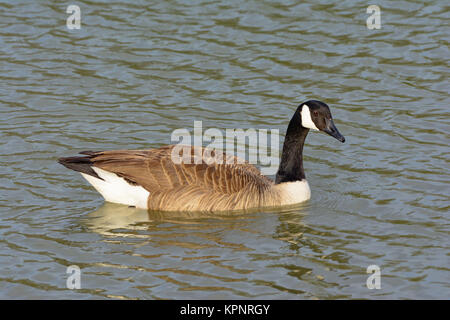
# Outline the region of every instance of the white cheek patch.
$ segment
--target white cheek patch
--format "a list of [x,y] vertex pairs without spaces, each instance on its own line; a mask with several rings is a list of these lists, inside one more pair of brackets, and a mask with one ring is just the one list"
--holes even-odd
[[302,125],[303,127],[318,131],[320,130],[316,127],[316,126],[311,117],[309,106],[305,105],[303,105],[301,112]]

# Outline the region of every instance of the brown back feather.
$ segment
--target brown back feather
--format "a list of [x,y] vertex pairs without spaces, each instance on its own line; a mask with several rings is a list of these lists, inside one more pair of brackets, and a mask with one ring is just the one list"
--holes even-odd
[[[211,161],[211,158],[206,158],[200,163],[177,164],[172,161],[171,155],[174,145],[148,150],[122,150],[91,153],[89,158],[93,166],[115,173],[130,182],[141,186],[150,192],[148,205],[150,209],[167,210],[171,211],[180,210],[197,210],[204,211],[242,209],[259,206],[267,195],[267,191],[273,186],[273,181],[262,175],[256,167],[233,156],[223,154],[224,164],[218,164]],[[196,149],[189,146],[191,153],[191,159],[195,160],[196,153],[204,155],[205,148]]]

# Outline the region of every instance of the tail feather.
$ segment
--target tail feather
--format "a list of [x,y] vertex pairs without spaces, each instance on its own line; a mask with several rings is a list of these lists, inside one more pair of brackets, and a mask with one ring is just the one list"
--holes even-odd
[[93,163],[91,161],[89,156],[85,157],[82,157],[76,156],[74,157],[66,157],[60,158],[59,157],[58,162],[64,166],[75,171],[87,174],[92,176],[98,179],[103,180],[92,168]]

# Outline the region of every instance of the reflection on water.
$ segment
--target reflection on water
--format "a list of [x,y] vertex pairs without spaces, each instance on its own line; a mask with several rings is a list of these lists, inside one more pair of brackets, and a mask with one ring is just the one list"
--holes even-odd
[[[248,297],[269,297],[278,293],[265,290],[260,291],[259,286],[268,286],[286,293],[310,295],[304,291],[289,285],[285,287],[277,284],[277,280],[258,279],[260,268],[267,264],[275,268],[273,277],[276,279],[277,268],[283,268],[300,280],[304,278],[319,281],[323,276],[315,275],[312,268],[275,262],[281,258],[285,259],[294,258],[296,255],[277,252],[280,243],[285,243],[291,250],[303,241],[303,234],[307,228],[301,221],[307,210],[306,205],[289,210],[285,209],[274,212],[254,213],[214,216],[203,213],[192,213],[188,216],[177,213],[150,212],[121,205],[107,203],[80,219],[80,223],[92,231],[101,234],[108,245],[114,244],[129,247],[121,253],[128,258],[125,263],[117,264],[106,262],[94,263],[93,267],[109,268],[145,272],[176,285],[178,291],[208,292],[218,298],[226,296],[215,291],[225,291]],[[240,252],[247,254],[246,263],[238,263],[235,255]],[[266,248],[264,253],[255,252],[255,245]],[[245,288],[255,287],[254,294],[246,293]],[[220,270],[220,275],[206,271]],[[194,282],[180,280],[196,278]],[[219,285],[217,281],[225,282]],[[131,259],[137,257],[141,260]]]
[[[66,5],[55,1],[14,1],[0,2],[0,195],[0,298],[121,298],[125,299],[192,298],[336,299],[341,298],[449,298],[448,280],[449,220],[449,142],[448,9],[442,2],[381,1],[381,30],[366,29],[366,5],[355,1],[252,1],[170,1],[147,3],[78,1],[81,11],[81,30],[66,29]],[[85,150],[153,148],[169,143],[173,129],[193,127],[194,121],[203,121],[203,129],[251,128],[278,129],[282,138],[297,103],[314,98],[328,102],[337,126],[347,139],[344,145],[323,134],[311,132],[306,140],[304,165],[313,198],[303,206],[221,216],[169,215],[104,203],[100,196],[77,174],[59,166],[55,159]],[[82,270],[82,289],[75,291],[66,288],[66,267],[75,264]],[[373,264],[381,266],[382,290],[368,290],[366,267]]]
[[[265,214],[276,214],[280,221],[289,221],[298,225],[304,226],[300,219],[307,213],[307,204],[302,204],[294,206],[281,208],[267,209],[263,212],[254,210],[254,212],[224,212],[216,213],[194,212],[172,212],[150,211],[135,208],[106,202],[96,210],[84,216],[80,219],[80,223],[91,230],[104,236],[138,238],[156,240],[151,236],[152,232],[161,231],[162,226],[172,225],[169,232],[169,237],[178,235],[171,229],[183,229],[196,230],[200,232],[202,230],[206,233],[211,233],[211,224],[220,224],[222,229],[231,231],[237,229],[248,231],[252,229],[252,225],[257,218]],[[281,236],[277,231],[274,237],[281,240],[289,241],[289,237]]]
[[[147,211],[128,207],[123,205],[118,205],[110,203],[106,203],[96,210],[86,215],[87,219],[83,216],[82,220],[88,228],[105,236],[115,236],[114,230],[124,230],[119,233],[124,237],[128,235],[123,231],[139,229],[137,225],[141,222],[144,223],[149,222],[149,215]],[[136,237],[140,237],[136,234],[130,234],[127,236]]]

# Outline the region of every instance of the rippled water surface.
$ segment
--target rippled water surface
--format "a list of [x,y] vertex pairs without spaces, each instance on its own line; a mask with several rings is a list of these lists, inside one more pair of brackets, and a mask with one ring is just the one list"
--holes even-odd
[[[384,298],[449,298],[449,145],[450,131],[449,64],[450,9],[445,1],[375,1],[381,8],[381,30],[367,30],[367,4],[357,1],[250,1],[76,1],[81,9],[81,30],[66,29],[66,1],[2,1],[0,5],[0,298],[56,298],[193,299],[232,298],[289,299]],[[305,169],[312,191],[312,199],[300,207],[228,216],[173,216],[104,203],[100,195],[78,174],[59,165],[55,159],[85,150],[154,148],[169,143],[172,131],[178,128],[193,128],[194,120],[202,120],[204,128],[263,128],[280,130],[281,142],[288,122],[298,104],[312,97],[329,103],[337,126],[347,139],[344,145],[324,134],[310,133],[305,146]],[[81,268],[81,290],[66,289],[66,268],[72,264]],[[381,289],[368,290],[366,268],[373,263],[381,268]]]

